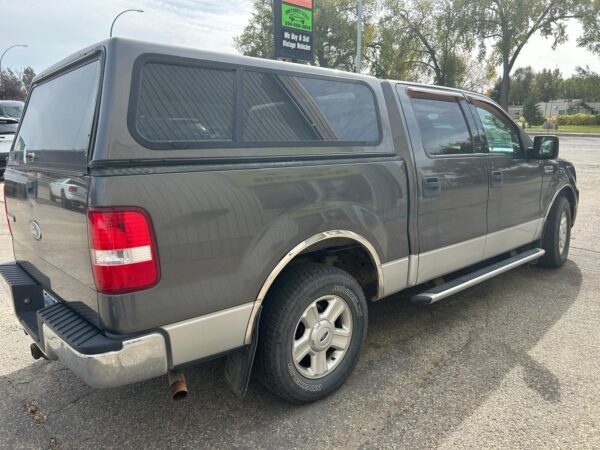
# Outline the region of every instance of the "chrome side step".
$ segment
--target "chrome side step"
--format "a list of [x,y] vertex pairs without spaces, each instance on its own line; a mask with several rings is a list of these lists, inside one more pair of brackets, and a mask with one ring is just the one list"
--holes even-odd
[[545,254],[544,249],[536,248],[524,252],[509,258],[455,279],[447,283],[435,287],[412,297],[411,302],[420,304],[431,304],[485,281],[519,266],[526,264],[539,258]]

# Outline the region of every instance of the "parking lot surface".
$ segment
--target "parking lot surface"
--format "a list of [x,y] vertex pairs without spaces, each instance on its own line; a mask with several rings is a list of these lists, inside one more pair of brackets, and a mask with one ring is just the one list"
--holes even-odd
[[[186,370],[190,393],[184,402],[173,402],[168,398],[166,377],[107,391],[90,389],[58,362],[34,361],[29,354],[29,342],[15,318],[6,291],[0,288],[0,447],[50,448],[113,447],[142,448],[199,447],[371,448],[375,447],[434,448],[600,448],[600,138],[561,137],[561,156],[576,163],[581,200],[567,264],[560,271],[524,266],[430,307],[412,305],[400,294],[370,305],[369,334],[360,362],[350,379],[338,392],[321,402],[299,407],[280,402],[253,380],[246,398],[238,399],[227,389],[222,376],[222,359]],[[12,248],[3,208],[0,204],[0,261],[12,259]]]

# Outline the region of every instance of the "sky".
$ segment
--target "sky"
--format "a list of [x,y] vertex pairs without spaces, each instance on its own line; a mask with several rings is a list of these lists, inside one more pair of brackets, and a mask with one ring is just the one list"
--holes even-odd
[[[20,70],[29,65],[38,73],[63,58],[85,47],[108,37],[111,23],[115,15],[128,8],[144,9],[144,13],[128,13],[121,16],[115,24],[114,35],[124,37],[226,52],[236,52],[232,38],[239,35],[250,18],[253,0],[13,0],[0,0],[0,53],[12,44],[27,44],[28,48],[13,48],[5,55],[2,66]],[[544,68],[559,68],[565,77],[571,75],[577,66],[589,66],[592,70],[600,72],[600,58],[577,46],[575,40],[582,30],[577,22],[568,24],[569,41],[552,51],[551,41],[538,37],[532,38],[517,60],[515,68],[530,65],[536,70]]]

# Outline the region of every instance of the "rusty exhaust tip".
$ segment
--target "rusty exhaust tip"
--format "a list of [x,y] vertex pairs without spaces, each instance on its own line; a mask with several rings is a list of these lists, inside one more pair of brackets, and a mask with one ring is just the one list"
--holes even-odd
[[170,370],[168,372],[168,379],[170,390],[170,395],[173,400],[178,401],[185,399],[188,393],[187,384],[184,374],[180,371]]
[[31,342],[30,349],[32,357],[36,360],[41,359],[39,358],[47,359],[46,355],[44,354],[37,344]]

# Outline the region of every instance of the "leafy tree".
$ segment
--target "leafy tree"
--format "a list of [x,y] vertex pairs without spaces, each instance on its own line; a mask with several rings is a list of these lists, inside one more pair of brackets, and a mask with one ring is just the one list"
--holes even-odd
[[10,69],[0,71],[0,99],[7,100],[24,100],[26,96],[23,86],[22,82],[19,77]]
[[522,105],[531,94],[533,90],[534,80],[536,75],[531,66],[516,69],[511,78],[510,85],[510,104]]
[[531,125],[539,125],[543,124],[545,119],[534,97],[530,96],[523,104],[523,115],[527,122]]
[[594,0],[592,3],[590,13],[583,16],[581,20],[584,31],[577,41],[578,45],[586,48],[595,54],[600,55],[600,0]]
[[563,79],[560,70],[557,68],[553,70],[544,68],[543,70],[535,75],[534,84],[534,95],[537,100],[547,102],[551,100],[559,98],[561,95],[561,86]]
[[598,102],[600,101],[600,74],[590,70],[589,66],[585,68],[579,67],[576,68],[576,73],[569,78],[563,81],[561,87],[562,93],[562,97],[567,98],[579,98],[585,101]]
[[27,66],[23,71],[21,78],[26,94],[28,94],[32,83],[36,75],[35,72],[31,66]]
[[[313,43],[315,62],[319,66],[351,71],[355,70],[357,21],[357,6],[355,0],[322,0],[315,2],[314,15]],[[240,36],[234,38],[235,47],[244,55],[273,59],[274,55],[273,28],[273,13],[271,0],[254,0],[252,17]],[[367,63],[375,61],[373,41],[375,37],[375,28],[373,20],[375,5],[375,0],[366,0],[364,5],[362,51],[362,56]]]
[[491,42],[494,55],[502,66],[502,81],[500,91],[500,105],[506,109],[509,103],[510,83],[510,75],[519,55],[531,37],[536,34],[552,39],[553,48],[567,40],[566,29],[566,20],[574,18],[585,20],[595,13],[594,3],[599,0],[484,0],[480,1],[470,1],[482,44]]
[[[392,52],[389,57],[404,64],[418,67],[422,74],[433,79],[434,84],[449,86],[459,86],[468,75],[469,53],[473,48],[474,39],[470,24],[468,3],[463,0],[384,0],[384,15],[380,23],[381,32],[388,38],[382,43],[383,47],[397,45],[402,52]],[[387,73],[387,77],[400,78],[394,73]],[[403,48],[397,44],[402,43]],[[408,48],[409,52],[404,52]]]

